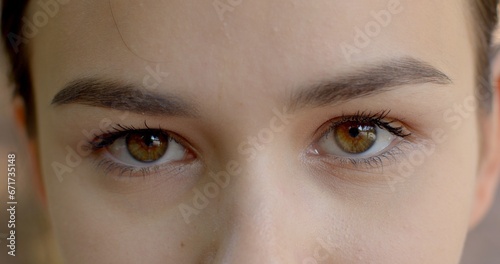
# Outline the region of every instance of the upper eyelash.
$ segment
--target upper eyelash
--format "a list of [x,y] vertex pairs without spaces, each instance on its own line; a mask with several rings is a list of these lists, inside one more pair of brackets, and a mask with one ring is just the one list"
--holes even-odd
[[[394,119],[385,121],[391,110],[382,110],[384,111],[374,113],[363,111],[359,111],[352,115],[348,115],[344,114],[340,117],[330,122],[329,126],[326,132],[324,132],[323,137],[327,137],[337,126],[345,122],[353,121],[362,123],[365,122],[371,122],[376,125],[376,126],[404,139],[406,137],[411,136],[411,132],[404,132],[404,126],[393,126],[392,123],[397,121]],[[355,168],[363,165],[368,167],[366,168],[373,168],[382,167],[382,171],[384,164],[383,160],[386,159],[390,161],[396,160],[399,155],[404,154],[404,150],[397,146],[376,156],[363,158],[341,157],[332,157],[342,164],[352,164]],[[403,142],[410,143],[404,140],[403,139]]]
[[[160,131],[166,135],[169,141],[173,140],[177,142],[177,140],[168,132],[160,127],[154,128],[149,127],[145,121],[144,124],[144,128],[137,128],[131,125],[128,126],[119,124],[113,125],[108,131],[101,130],[101,134],[95,134],[92,140],[88,142],[92,151],[97,151],[114,143],[118,139],[127,135],[132,132],[143,131]],[[117,170],[119,175],[130,174],[137,172],[142,173],[143,179],[144,177],[160,170],[160,166],[156,165],[148,167],[143,167],[139,168],[119,163],[106,158],[94,161],[97,168],[101,168],[107,174]]]
[[138,130],[133,126],[127,126],[119,124],[115,125],[112,125],[111,129],[107,130],[108,131],[101,130],[101,134],[94,134],[93,139],[87,143],[91,146],[93,150],[97,150],[105,147],[111,144],[117,139],[123,136],[127,135],[128,132],[134,130]]
[[146,122],[144,122],[144,128],[137,128],[131,125],[129,126],[118,124],[112,126],[110,130],[105,131],[101,130],[101,135],[94,134],[94,138],[88,142],[91,147],[91,149],[95,151],[101,149],[110,145],[115,141],[133,131],[162,131],[168,136],[169,140],[173,140],[169,133],[165,132],[161,127],[156,128],[152,128],[148,126]]
[[340,124],[351,121],[358,122],[362,123],[371,122],[380,128],[384,129],[393,134],[402,138],[412,135],[410,132],[405,132],[403,126],[395,126],[390,125],[397,121],[395,120],[384,121],[389,114],[391,110],[383,110],[383,111],[375,113],[368,112],[364,111],[360,112],[360,110],[353,115],[346,115],[344,114],[339,118],[331,122],[328,129],[324,134],[325,137],[336,128]]
[[[375,113],[363,111],[359,111],[352,115],[348,115],[344,114],[330,123],[327,130],[322,136],[327,136],[337,125],[350,121],[365,123],[370,122],[382,129],[384,129],[397,136],[404,138],[412,134],[408,132],[405,132],[403,126],[396,126],[390,125],[397,120],[386,120],[390,113],[390,109]],[[93,140],[88,142],[94,152],[112,144],[118,139],[133,131],[162,131],[168,136],[169,140],[175,140],[171,135],[160,127],[156,128],[151,128],[144,121],[144,128],[137,128],[131,125],[130,126],[118,124],[112,126],[109,130],[105,131],[101,130],[101,134],[95,134]],[[396,151],[388,151],[374,157],[364,158],[338,158],[341,163],[350,163],[356,167],[362,164],[371,167],[376,167],[382,164],[382,159],[394,159],[402,150],[397,149]],[[135,167],[119,165],[106,159],[99,162],[99,167],[103,167],[106,171],[119,170],[121,174],[134,171]],[[140,170],[144,176],[152,172],[150,170],[158,170],[158,166],[153,168],[143,168]]]
[[[405,133],[402,126],[395,127],[391,125],[396,120],[384,121],[389,114],[391,110],[382,110],[384,111],[374,113],[363,111],[359,111],[352,115],[343,114],[339,119],[331,122],[327,131],[322,136],[326,136],[337,126],[342,123],[350,121],[361,122],[372,122],[380,128],[385,129],[389,132],[395,135],[403,138],[411,135],[411,133]],[[94,134],[94,139],[88,142],[91,147],[94,151],[98,150],[110,145],[119,138],[125,136],[132,131],[138,131],[142,130],[149,131],[154,130],[165,131],[160,127],[153,129],[148,126],[145,120],[144,125],[145,128],[139,129],[131,125],[129,126],[118,124],[112,126],[110,130],[104,131],[99,135]],[[167,133],[170,140],[173,140],[171,136]]]

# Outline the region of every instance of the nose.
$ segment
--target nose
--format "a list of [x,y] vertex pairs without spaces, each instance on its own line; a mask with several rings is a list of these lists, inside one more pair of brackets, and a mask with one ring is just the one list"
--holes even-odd
[[302,223],[302,216],[295,212],[300,211],[301,203],[297,201],[296,191],[299,184],[291,178],[295,175],[288,173],[286,164],[281,164],[274,158],[261,157],[244,168],[239,176],[234,179],[225,197],[226,215],[225,225],[220,245],[213,263],[237,263],[241,264],[270,263],[301,263],[300,251],[303,250],[301,243],[307,230]]

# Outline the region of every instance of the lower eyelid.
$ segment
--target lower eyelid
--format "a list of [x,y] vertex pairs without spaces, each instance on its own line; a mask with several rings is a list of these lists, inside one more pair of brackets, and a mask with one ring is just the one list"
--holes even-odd
[[149,166],[139,167],[131,166],[114,161],[110,157],[102,156],[96,158],[93,163],[96,169],[102,172],[105,176],[118,180],[123,180],[136,178],[141,179],[159,177],[170,178],[182,173],[192,165],[192,163],[173,162],[161,164],[153,164]]
[[360,172],[380,174],[384,172],[384,170],[397,164],[407,157],[408,154],[413,150],[418,149],[418,144],[405,139],[402,139],[399,143],[388,150],[372,157],[363,158],[343,157],[328,154],[324,155],[307,154],[307,159],[321,162],[330,170],[344,170]]
[[149,193],[156,192],[169,198],[165,200],[173,199],[192,188],[200,179],[205,171],[202,163],[197,161],[187,164],[174,164],[160,165],[139,169],[118,164],[105,158],[101,158],[92,161],[90,165],[99,172],[94,174],[89,179],[96,186],[108,192],[126,195],[137,193]]

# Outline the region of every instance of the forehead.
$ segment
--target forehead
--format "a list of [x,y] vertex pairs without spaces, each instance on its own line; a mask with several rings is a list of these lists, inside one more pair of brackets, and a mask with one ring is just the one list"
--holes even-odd
[[[77,77],[105,75],[114,78],[142,80],[147,71],[147,67],[160,68],[169,75],[169,86],[182,88],[183,92],[195,95],[204,92],[210,93],[223,87],[230,91],[241,90],[275,92],[298,83],[306,82],[352,69],[367,62],[394,57],[412,56],[428,62],[448,73],[452,79],[459,78],[466,72],[470,74],[470,68],[464,69],[463,65],[470,65],[474,55],[469,36],[468,20],[464,5],[457,5],[455,1],[413,1],[399,0],[333,1],[298,1],[292,0],[260,1],[230,0],[205,1],[185,0],[155,1],[151,0],[135,1],[70,1],[60,7],[56,15],[42,28],[31,44],[33,50],[35,71],[39,61],[44,75],[40,78],[57,82],[47,94],[53,96],[61,86]],[[36,3],[30,5],[31,15],[43,9]]]

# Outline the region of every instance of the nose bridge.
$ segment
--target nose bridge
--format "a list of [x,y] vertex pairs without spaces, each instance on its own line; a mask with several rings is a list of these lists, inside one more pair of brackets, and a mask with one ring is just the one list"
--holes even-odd
[[228,217],[222,241],[215,263],[294,263],[294,251],[287,243],[294,240],[293,226],[289,226],[290,212],[289,208],[290,196],[288,184],[282,180],[284,172],[282,166],[261,154],[261,157],[251,162],[247,162],[238,178],[234,181],[228,197]]

